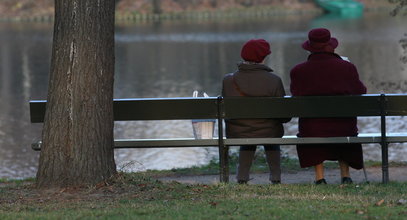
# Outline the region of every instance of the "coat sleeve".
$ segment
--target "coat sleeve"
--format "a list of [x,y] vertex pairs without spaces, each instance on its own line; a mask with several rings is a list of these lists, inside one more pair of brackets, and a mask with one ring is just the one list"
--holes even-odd
[[[279,78],[277,85],[277,87],[275,91],[276,94],[274,95],[277,97],[284,97],[286,95],[285,91],[281,78]],[[290,119],[292,118],[279,118],[278,121],[282,123],[286,123],[292,120]]]
[[221,94],[224,98],[225,94],[225,85],[224,85],[225,83],[225,79],[223,79],[222,84],[222,89]]
[[286,95],[285,91],[281,78],[278,78],[278,80],[277,85],[275,89],[275,93],[274,96],[279,97],[284,97]]
[[231,74],[226,74],[223,79],[222,84],[222,95],[223,97],[228,96],[227,87],[227,79],[230,75]]
[[292,96],[297,96],[301,95],[300,92],[300,84],[298,82],[299,80],[296,73],[296,68],[294,67],[290,72],[290,91]]
[[356,67],[352,63],[351,67],[351,71],[350,72],[352,73],[351,78],[352,76],[351,82],[351,86],[352,94],[357,95],[362,94],[366,94],[367,90],[366,86],[363,84],[359,78],[359,75]]

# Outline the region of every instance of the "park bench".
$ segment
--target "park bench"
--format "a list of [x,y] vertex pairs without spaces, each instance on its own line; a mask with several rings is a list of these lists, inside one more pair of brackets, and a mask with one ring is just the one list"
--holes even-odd
[[[195,98],[153,98],[131,99],[114,99],[114,121],[152,120],[180,120],[203,119],[217,119],[218,133],[218,138],[210,139],[179,138],[163,139],[115,139],[113,148],[164,148],[187,147],[218,147],[220,164],[220,182],[229,182],[228,154],[230,146],[274,144],[286,145],[305,144],[358,143],[376,143],[381,145],[382,161],[382,182],[386,184],[389,180],[388,153],[388,143],[407,143],[407,133],[386,133],[386,116],[407,116],[407,94],[369,94],[367,95],[339,96],[313,96],[273,98],[267,97],[221,97]],[[368,117],[375,116],[380,117],[381,133],[360,134],[356,137],[307,137],[285,136],[281,138],[224,138],[223,119],[254,118],[328,117],[356,117]],[[31,123],[42,123],[44,120],[46,100],[32,100],[30,104]],[[41,141],[32,144],[33,150],[41,150]],[[250,106],[250,108],[245,108],[241,106]]]

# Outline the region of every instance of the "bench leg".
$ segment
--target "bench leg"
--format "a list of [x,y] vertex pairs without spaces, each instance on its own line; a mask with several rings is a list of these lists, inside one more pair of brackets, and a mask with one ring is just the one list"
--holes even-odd
[[382,159],[382,183],[386,184],[387,183],[389,182],[389,173],[388,168],[389,170],[388,161],[388,144],[386,134],[386,114],[387,100],[385,96],[385,94],[381,94],[380,98],[381,116],[381,139]]
[[220,167],[220,182],[227,183],[229,182],[229,163],[228,159],[229,153],[229,147],[227,146],[220,146],[219,149]]
[[220,182],[227,183],[229,182],[229,163],[228,159],[229,153],[229,146],[224,145],[224,141],[223,136],[224,138],[223,129],[223,120],[224,114],[223,97],[219,96],[218,96],[217,100],[218,120],[217,119],[218,125],[218,143],[219,153],[220,173]]
[[382,149],[382,183],[384,183],[385,184],[389,182],[389,173],[388,156],[388,143],[386,142],[384,142],[381,147]]

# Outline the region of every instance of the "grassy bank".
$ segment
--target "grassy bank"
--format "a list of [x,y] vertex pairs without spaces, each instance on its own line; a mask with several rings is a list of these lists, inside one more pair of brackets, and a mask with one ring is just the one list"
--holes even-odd
[[407,183],[347,185],[328,185],[322,186],[293,184],[289,185],[245,185],[229,184],[207,185],[190,185],[175,183],[164,183],[157,181],[148,173],[140,174],[121,174],[112,182],[88,188],[39,191],[32,187],[29,182],[3,185],[0,189],[0,219],[407,219]]

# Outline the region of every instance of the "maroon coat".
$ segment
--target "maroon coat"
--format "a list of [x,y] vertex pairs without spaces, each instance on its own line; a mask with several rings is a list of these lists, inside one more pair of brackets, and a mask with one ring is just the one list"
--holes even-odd
[[[293,96],[312,96],[335,95],[357,95],[366,93],[366,88],[360,80],[356,67],[352,63],[342,60],[341,57],[333,53],[314,53],[309,56],[307,61],[297,65],[290,72],[291,84],[290,89]],[[360,143],[355,145],[334,145],[337,147],[322,145],[308,145],[310,146],[301,145],[297,146],[298,154],[302,168],[315,165],[327,160],[343,160],[348,162],[350,166],[358,169],[363,167],[363,156]],[[356,136],[358,133],[356,116],[352,118],[299,118],[299,131],[298,136],[303,137],[324,137],[347,136]]]
[[[223,96],[244,96],[253,97],[257,96],[264,97],[281,97],[285,96],[285,91],[280,77],[273,73],[271,69],[267,66],[262,64],[250,64],[242,63],[238,65],[238,71],[226,75],[223,80],[222,93]],[[232,120],[226,120],[226,136],[229,138],[255,138],[278,137],[283,136],[284,132],[282,123],[288,122],[291,119],[234,119]],[[242,107],[250,109],[250,106],[242,106]]]

